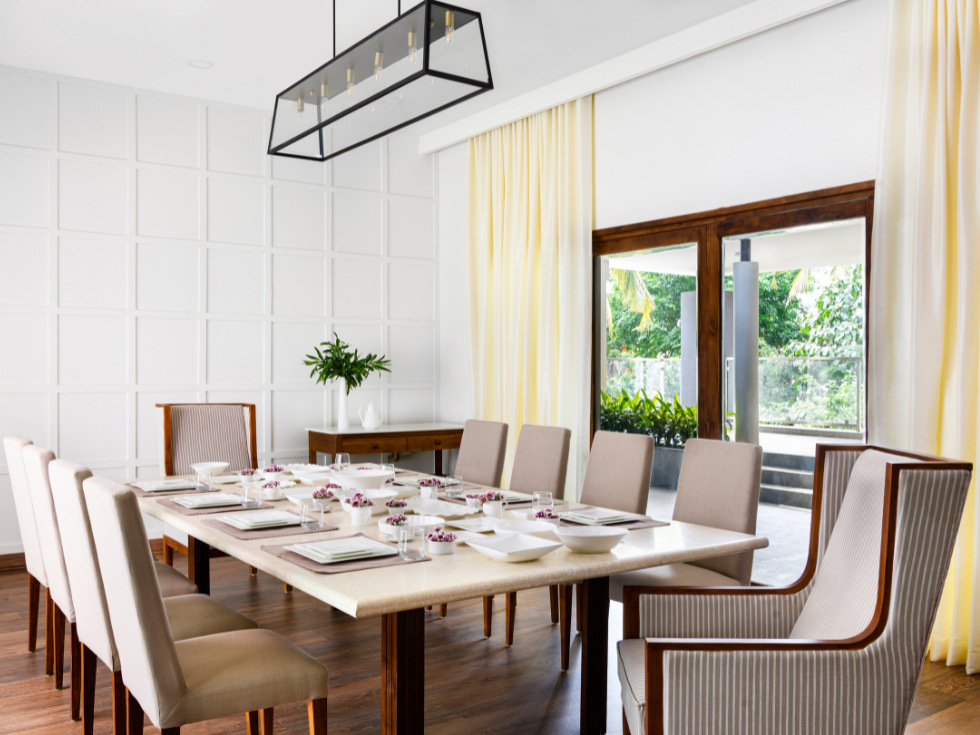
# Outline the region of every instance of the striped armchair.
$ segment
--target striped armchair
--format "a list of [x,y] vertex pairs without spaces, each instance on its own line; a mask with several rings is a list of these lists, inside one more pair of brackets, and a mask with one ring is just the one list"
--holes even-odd
[[618,645],[618,667],[624,707],[624,731],[632,735],[712,732],[741,733],[812,733],[823,735],[870,732],[897,735],[904,731],[971,478],[973,465],[867,446],[817,446],[810,553],[803,576],[787,588],[624,588],[624,640]]
[[192,474],[191,464],[209,461],[227,461],[232,472],[248,468],[257,469],[256,416],[254,404],[156,404],[161,431],[159,435],[160,445],[159,457],[161,474],[168,476]]

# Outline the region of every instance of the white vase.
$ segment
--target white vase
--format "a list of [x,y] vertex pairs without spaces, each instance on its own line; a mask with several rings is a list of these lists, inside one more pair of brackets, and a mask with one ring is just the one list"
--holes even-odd
[[351,508],[351,525],[360,527],[370,525],[372,520],[372,510],[371,506]]
[[337,426],[340,431],[347,431],[350,427],[348,413],[348,400],[346,380],[340,378],[340,390],[338,408],[338,422]]
[[489,517],[502,518],[503,506],[503,501],[492,501],[483,503],[482,508],[485,516]]

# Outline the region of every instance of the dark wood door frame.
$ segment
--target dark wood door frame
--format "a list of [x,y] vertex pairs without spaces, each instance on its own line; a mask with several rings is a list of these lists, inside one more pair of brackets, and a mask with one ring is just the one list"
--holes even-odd
[[[723,410],[723,262],[722,239],[732,235],[865,217],[865,341],[871,328],[868,318],[869,289],[871,266],[870,250],[875,187],[874,180],[860,183],[681,216],[593,231],[592,250],[594,258],[697,242],[698,372],[698,435],[702,438],[721,439],[724,431]],[[597,346],[593,338],[593,395],[597,397],[596,376]],[[592,432],[598,428],[597,401],[593,400]],[[594,313],[598,314],[598,304],[594,302]]]

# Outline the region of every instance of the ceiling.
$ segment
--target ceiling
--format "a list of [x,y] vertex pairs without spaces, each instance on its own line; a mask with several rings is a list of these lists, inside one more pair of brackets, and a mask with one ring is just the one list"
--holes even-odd
[[[774,272],[807,268],[822,268],[863,263],[865,255],[865,219],[856,219],[799,227],[778,232],[750,234],[745,236],[751,238],[751,259],[759,264],[760,272]],[[613,257],[608,260],[611,268],[693,276],[697,274],[697,260],[696,245],[675,247]],[[737,238],[725,238],[725,274],[732,275],[732,263],[739,259],[741,246]]]
[[[325,0],[165,0],[0,0],[0,64],[270,110],[276,94],[332,57],[332,4]],[[482,13],[495,89],[414,125],[410,131],[422,134],[747,4],[753,0],[471,0],[458,0],[459,5]],[[337,0],[337,51],[341,51],[397,15],[397,0]],[[206,71],[188,66],[191,60],[208,60],[215,65]],[[405,10],[417,3],[405,0]]]

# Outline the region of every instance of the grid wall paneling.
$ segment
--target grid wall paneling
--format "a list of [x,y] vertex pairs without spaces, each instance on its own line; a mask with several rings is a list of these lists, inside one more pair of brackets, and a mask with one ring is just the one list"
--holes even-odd
[[[417,139],[408,135],[376,141],[326,164],[266,156],[269,113],[0,66],[0,282],[0,435],[18,433],[102,474],[117,477],[158,475],[156,402],[248,402],[257,404],[259,461],[306,461],[306,426],[336,423],[339,387],[315,386],[301,360],[315,345],[336,333],[361,351],[385,352],[393,361],[393,373],[372,378],[349,398],[350,420],[357,425],[357,410],[371,400],[387,422],[432,421],[438,416],[436,181],[432,156],[419,156]],[[7,468],[0,463],[0,554],[21,551]]]

